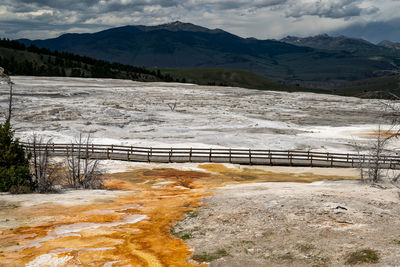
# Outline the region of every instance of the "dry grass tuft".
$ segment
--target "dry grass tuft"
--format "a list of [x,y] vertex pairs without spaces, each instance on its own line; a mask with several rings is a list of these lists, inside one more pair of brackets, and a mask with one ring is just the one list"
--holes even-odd
[[377,263],[379,260],[379,254],[377,251],[370,249],[363,249],[351,253],[347,256],[346,263],[352,265],[364,263]]

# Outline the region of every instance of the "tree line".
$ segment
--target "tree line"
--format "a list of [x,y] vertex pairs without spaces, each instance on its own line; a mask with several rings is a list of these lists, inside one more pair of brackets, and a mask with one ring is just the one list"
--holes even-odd
[[[0,39],[0,47],[12,49],[16,52],[0,55],[0,66],[6,69],[8,75],[52,76],[65,77],[109,78],[130,79],[140,81],[154,81],[179,82],[186,81],[186,79],[176,79],[169,74],[165,74],[158,70],[154,70],[143,67],[139,67],[118,63],[111,63],[103,60],[99,60],[66,52],[52,51],[46,48],[40,48],[34,45],[27,46],[15,40],[4,39]],[[29,57],[17,51],[34,53],[37,57]]]

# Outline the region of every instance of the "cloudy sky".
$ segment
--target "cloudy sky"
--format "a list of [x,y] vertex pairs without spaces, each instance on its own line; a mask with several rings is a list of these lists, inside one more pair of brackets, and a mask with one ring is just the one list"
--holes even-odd
[[400,0],[247,0],[189,0],[185,1],[171,0],[0,0],[0,37],[6,37],[12,39],[20,38],[41,39],[55,37],[67,32],[93,32],[113,27],[127,25],[155,25],[178,20],[185,22],[189,22],[210,28],[220,28],[243,37],[254,37],[262,39],[278,39],[288,35],[307,36],[325,33],[336,35],[343,34],[351,36],[364,38],[373,42],[378,42],[384,39],[400,42]]

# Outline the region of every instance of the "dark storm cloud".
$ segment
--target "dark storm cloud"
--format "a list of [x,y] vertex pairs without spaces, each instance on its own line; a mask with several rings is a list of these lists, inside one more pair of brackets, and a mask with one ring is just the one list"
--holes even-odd
[[346,28],[330,32],[330,34],[335,35],[341,35],[352,36],[360,38],[366,39],[372,42],[377,43],[384,40],[388,40],[396,42],[400,42],[400,18],[394,19],[384,22],[373,22],[361,24],[356,24]]
[[247,8],[263,8],[267,7],[278,6],[284,10],[289,8],[288,16],[299,17],[305,15],[312,15],[332,17],[355,16],[361,14],[362,9],[357,4],[361,1],[345,0],[335,1],[322,0],[314,2],[304,2],[300,0],[258,0],[250,1],[240,0],[236,1],[228,0],[219,0],[214,1],[208,0],[193,0],[185,1],[171,0],[167,1],[163,0],[141,0],[137,1],[129,0],[61,0],[5,0],[5,6],[14,12],[31,11],[35,9],[48,8],[58,10],[71,10],[84,12],[88,9],[92,10],[96,10],[104,12],[124,11],[139,11],[146,7],[152,6],[171,7],[181,6],[189,9],[194,8],[200,8],[207,6],[220,10],[227,10]]
[[[175,0],[18,0],[2,0],[0,4],[0,36],[5,35],[10,38],[17,38],[26,37],[27,32],[30,38],[38,31],[37,38],[44,38],[53,37],[65,32],[91,32],[102,29],[130,24],[159,24],[177,20],[196,23],[211,28],[222,28],[247,37],[254,36],[258,37],[267,35],[271,37],[283,35],[282,31],[287,31],[299,30],[306,34],[310,34],[310,29],[318,33],[318,29],[324,32],[353,25],[360,21],[380,21],[390,19],[383,15],[382,8],[389,12],[393,10],[392,6],[399,7],[399,0],[256,0],[189,0],[183,1]],[[330,24],[317,23],[324,20],[328,19]],[[257,25],[270,25],[270,27],[263,27]],[[380,15],[372,18],[374,14]]]
[[25,7],[44,8],[49,8],[59,10],[69,10],[80,11],[84,12],[88,9],[97,10],[105,12],[110,12],[123,10],[130,9],[137,10],[141,10],[147,6],[153,6],[157,5],[163,7],[168,7],[175,6],[180,3],[180,1],[146,0],[133,1],[115,0],[67,0],[69,1],[61,0],[32,0],[34,1],[26,0],[6,0],[10,6],[16,10],[20,9],[22,5]]
[[306,16],[306,15],[322,17],[331,18],[345,18],[359,16],[363,14],[361,13],[366,13],[370,14],[379,11],[378,7],[360,8],[360,1],[348,0],[337,0],[329,1],[325,0],[321,0],[312,3],[308,2],[304,4],[302,1],[298,1],[291,3],[289,9],[286,13],[287,16],[296,18]]
[[118,1],[111,1],[111,2],[104,5],[104,8],[108,11],[114,12],[115,11],[125,11],[129,10],[140,11],[149,6],[159,6],[165,8],[172,7],[176,7],[181,4],[179,3],[182,1],[167,1],[157,0],[154,0],[150,1],[134,1],[130,2]]
[[48,8],[58,10],[82,10],[83,8],[87,8],[98,3],[100,1],[96,0],[82,1],[77,0],[61,1],[57,0],[53,1],[49,0],[35,0],[31,1],[27,0],[4,0],[11,11],[16,11],[23,10],[26,12],[33,11],[39,9]]
[[288,0],[266,0],[246,1],[242,0],[234,1],[229,0],[211,1],[198,0],[196,1],[189,1],[182,5],[192,8],[201,8],[205,6],[211,7],[217,10],[231,10],[247,8],[262,8],[275,6],[284,4],[288,2]]
[[[36,22],[23,21],[19,22],[16,26],[15,21],[9,20],[11,21],[1,21],[0,23],[0,27],[3,28],[5,33],[10,35],[16,31],[22,29],[20,28],[25,29],[30,30],[28,29],[34,28],[38,31],[50,31],[54,30],[54,26],[45,22],[36,21]],[[72,27],[95,27],[98,25],[78,24],[63,24],[56,27],[62,31],[65,31]]]

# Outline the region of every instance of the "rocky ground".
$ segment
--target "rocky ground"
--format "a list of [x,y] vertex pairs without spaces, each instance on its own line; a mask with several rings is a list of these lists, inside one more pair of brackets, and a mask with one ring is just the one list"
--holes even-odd
[[[286,183],[262,183],[227,186],[213,190],[213,196],[204,199],[205,206],[186,216],[184,220],[174,225],[174,231],[179,236],[186,238],[186,242],[195,248],[194,257],[201,261],[211,262],[210,266],[342,266],[351,262],[351,253],[366,249],[375,250],[378,266],[400,266],[400,190],[392,186],[374,187],[350,181],[339,181],[337,182],[318,182],[310,184]],[[367,266],[373,263],[362,263]]]

